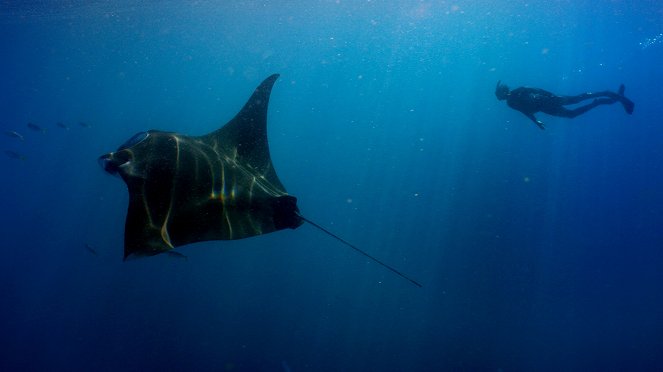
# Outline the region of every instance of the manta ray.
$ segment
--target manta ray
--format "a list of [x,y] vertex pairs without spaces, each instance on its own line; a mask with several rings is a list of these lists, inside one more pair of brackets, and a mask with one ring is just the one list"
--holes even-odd
[[201,241],[241,239],[286,229],[294,229],[307,222],[416,285],[420,284],[306,218],[299,211],[296,198],[288,194],[276,173],[271,160],[267,136],[267,112],[271,91],[279,75],[275,74],[265,79],[256,89],[240,111],[221,128],[202,136],[189,136],[177,133],[152,130],[135,134],[115,151],[101,156],[98,161],[104,170],[123,179],[129,191],[129,204],[125,223],[124,244],[124,259],[170,252],[177,247]]

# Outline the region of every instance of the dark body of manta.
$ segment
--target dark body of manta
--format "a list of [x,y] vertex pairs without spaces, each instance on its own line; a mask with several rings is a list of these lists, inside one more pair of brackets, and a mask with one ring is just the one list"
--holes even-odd
[[108,173],[119,175],[127,185],[129,193],[129,205],[125,224],[124,257],[153,255],[170,251],[179,246],[201,241],[241,239],[289,228],[297,228],[305,221],[333,236],[362,254],[415,284],[420,284],[302,216],[299,211],[296,198],[287,194],[273,167],[269,151],[266,127],[267,110],[272,87],[280,75],[274,74],[263,81],[236,116],[221,128],[203,136],[188,136],[176,133],[153,130],[136,134],[114,152],[103,155],[97,160]]

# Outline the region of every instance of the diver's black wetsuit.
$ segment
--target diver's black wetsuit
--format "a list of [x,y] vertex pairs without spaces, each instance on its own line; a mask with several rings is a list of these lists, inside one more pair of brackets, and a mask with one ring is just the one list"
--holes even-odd
[[[547,114],[562,117],[573,118],[586,112],[600,105],[607,104],[612,104],[618,101],[622,103],[626,112],[632,114],[634,105],[633,102],[623,96],[624,86],[620,86],[619,93],[615,93],[610,91],[604,91],[593,93],[585,93],[574,96],[558,96],[550,92],[537,88],[522,87],[509,91],[507,86],[499,83],[495,91],[498,100],[502,100],[506,99],[508,106],[523,113],[542,129],[545,129],[543,123],[533,115],[538,112],[543,112]],[[586,105],[571,109],[567,109],[564,105],[569,105],[576,104],[589,99],[594,99],[594,101]]]

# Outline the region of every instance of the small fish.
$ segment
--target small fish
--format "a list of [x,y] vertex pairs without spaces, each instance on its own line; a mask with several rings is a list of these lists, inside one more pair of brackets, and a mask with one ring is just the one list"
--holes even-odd
[[87,243],[84,244],[86,245],[84,245],[87,251],[96,256],[97,254],[98,256],[96,249],[91,245]]
[[179,259],[188,260],[188,257],[185,255],[181,253],[171,250],[166,252],[165,252],[168,256],[175,259]]
[[90,128],[91,126],[91,125],[85,122],[79,122],[78,124],[82,127],[86,128]]
[[71,129],[65,124],[61,122],[57,122],[56,125],[61,128],[67,130]]
[[38,125],[31,122],[30,121],[27,125],[28,128],[34,131],[40,132],[42,133],[46,133],[46,130]]
[[24,141],[24,137],[22,135],[15,131],[5,131],[4,134],[10,137],[17,138],[22,141]]
[[4,153],[10,158],[18,160],[26,160],[26,156],[23,155],[15,151],[11,150],[5,150]]

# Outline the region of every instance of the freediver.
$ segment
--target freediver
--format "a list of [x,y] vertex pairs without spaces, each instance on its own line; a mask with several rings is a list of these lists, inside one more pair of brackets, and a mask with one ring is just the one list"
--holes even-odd
[[[624,96],[625,85],[620,85],[618,92],[604,91],[593,93],[584,93],[574,96],[558,96],[550,92],[538,88],[520,87],[512,90],[506,85],[498,81],[496,87],[495,94],[498,100],[506,100],[509,107],[521,112],[530,119],[541,129],[545,129],[544,124],[533,115],[538,112],[542,112],[550,115],[569,118],[574,118],[600,105],[607,104],[612,104],[618,101],[622,104],[625,110],[628,114],[632,114],[634,107],[634,103]],[[594,99],[593,102],[586,105],[571,109],[564,107],[566,105],[576,104],[589,99]]]

